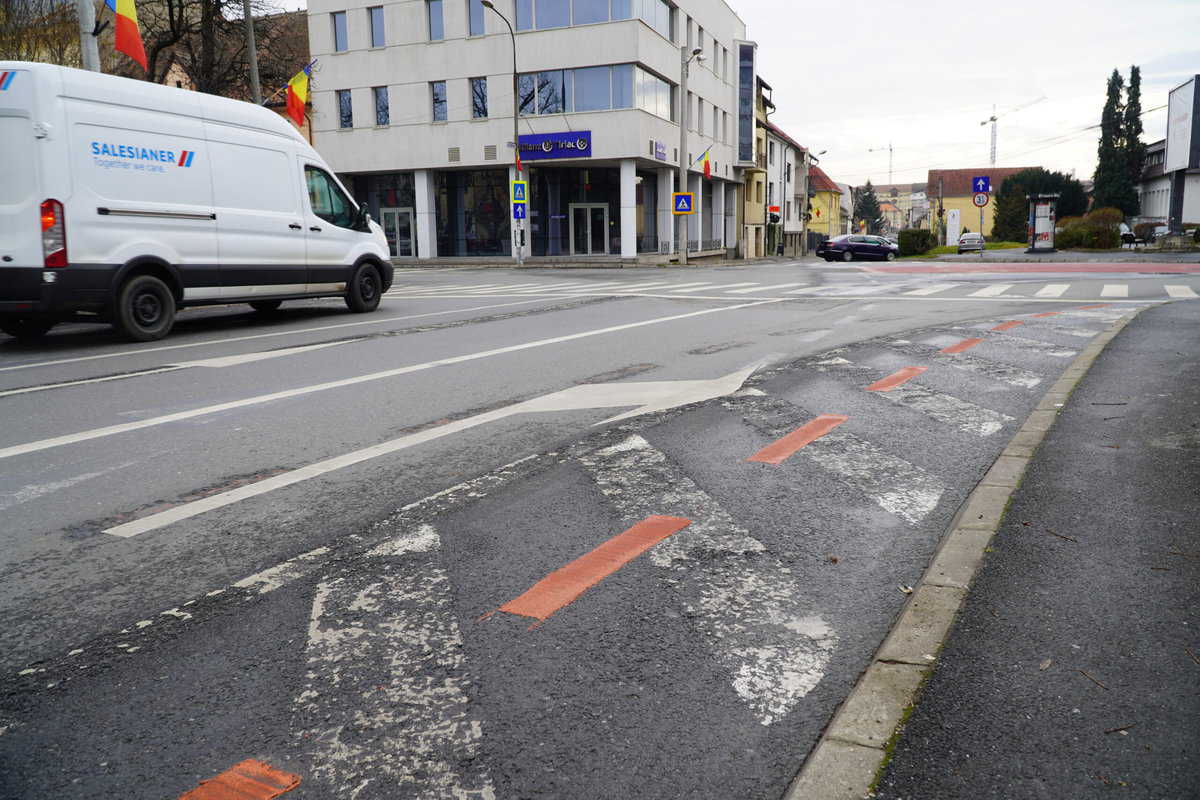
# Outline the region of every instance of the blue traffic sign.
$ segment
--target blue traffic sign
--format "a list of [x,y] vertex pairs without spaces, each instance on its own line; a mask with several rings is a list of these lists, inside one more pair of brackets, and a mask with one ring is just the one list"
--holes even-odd
[[526,219],[526,203],[514,203],[512,207],[513,211],[513,220],[522,220]]
[[673,214],[677,215],[694,214],[694,193],[688,192],[677,192],[673,194]]
[[982,192],[985,193],[990,193],[990,176],[977,176],[972,178],[972,191],[976,193]]
[[515,180],[512,183],[512,201],[515,203],[525,203],[527,200],[527,181]]

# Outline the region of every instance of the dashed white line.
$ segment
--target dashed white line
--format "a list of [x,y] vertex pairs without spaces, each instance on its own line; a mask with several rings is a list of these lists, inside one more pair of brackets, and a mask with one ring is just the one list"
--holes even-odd
[[1060,297],[1070,288],[1070,284],[1052,283],[1054,284],[1048,284],[1040,289],[1035,293],[1035,297],[1054,298]]
[[728,294],[745,294],[759,292],[777,290],[806,285],[803,283],[794,282],[767,286],[763,286],[729,290]]
[[968,296],[975,297],[995,297],[1003,294],[1008,290],[1012,288],[1013,284],[992,284],[969,294]]
[[1199,296],[1192,287],[1185,285],[1165,285],[1165,289],[1168,295],[1173,298],[1195,298]]
[[1099,296],[1107,298],[1112,297],[1121,298],[1128,297],[1129,292],[1129,288],[1127,284],[1104,284]]
[[949,290],[961,285],[960,283],[940,283],[904,292],[903,294],[913,296],[928,296]]

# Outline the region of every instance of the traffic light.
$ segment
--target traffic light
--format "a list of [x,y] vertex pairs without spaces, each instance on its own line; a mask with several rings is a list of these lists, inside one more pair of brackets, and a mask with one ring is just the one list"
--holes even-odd
[[775,213],[771,213],[769,216],[769,222],[773,224],[779,223],[781,218],[779,214]]

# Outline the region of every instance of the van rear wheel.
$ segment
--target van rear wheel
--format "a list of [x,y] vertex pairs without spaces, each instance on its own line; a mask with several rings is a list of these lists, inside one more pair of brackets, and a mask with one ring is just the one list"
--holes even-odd
[[57,324],[57,320],[49,320],[34,318],[17,318],[0,321],[0,330],[21,341],[31,341],[39,339]]
[[373,311],[378,307],[381,299],[381,281],[378,269],[373,264],[365,263],[357,269],[348,287],[345,301],[349,309],[356,313],[363,313]]
[[114,327],[125,337],[135,341],[152,341],[165,337],[172,328],[175,316],[175,300],[170,290],[164,282],[152,275],[139,275],[131,278],[124,284],[118,294],[113,316]]
[[268,313],[276,311],[281,306],[282,302],[281,300],[266,300],[262,301],[254,301],[249,303],[252,309],[261,313]]

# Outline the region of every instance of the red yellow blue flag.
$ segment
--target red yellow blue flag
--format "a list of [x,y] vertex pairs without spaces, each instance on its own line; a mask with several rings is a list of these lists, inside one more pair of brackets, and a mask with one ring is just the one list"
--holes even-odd
[[305,108],[309,94],[309,81],[314,60],[291,78],[287,85],[286,104],[287,112],[299,128],[303,126],[305,115]]
[[144,70],[148,70],[148,64],[138,24],[135,4],[134,0],[105,0],[106,5],[114,12],[115,18],[114,26],[115,40],[115,49],[125,54],[142,66]]

